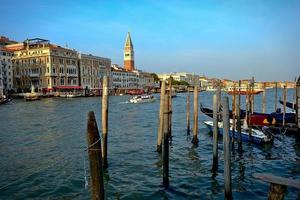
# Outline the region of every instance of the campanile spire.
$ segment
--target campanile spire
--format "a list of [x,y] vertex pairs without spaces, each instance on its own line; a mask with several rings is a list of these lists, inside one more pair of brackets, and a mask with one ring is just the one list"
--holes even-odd
[[134,50],[130,34],[130,32],[128,32],[127,35],[124,48],[124,68],[129,71],[133,71],[135,69],[134,64]]

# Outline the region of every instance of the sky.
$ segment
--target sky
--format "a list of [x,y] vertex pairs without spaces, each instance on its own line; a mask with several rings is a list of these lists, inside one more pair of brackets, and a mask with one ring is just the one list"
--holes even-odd
[[291,80],[300,75],[300,0],[234,0],[219,1],[215,0],[179,1],[165,1],[155,0],[151,1],[135,0],[130,1],[70,0],[0,0],[0,34],[18,41],[23,41],[27,38],[39,37],[49,39],[52,43],[73,48],[80,52],[111,58],[112,63],[123,65],[123,49],[127,32],[131,33],[135,54],[135,63],[137,68],[146,71],[159,73],[166,72],[179,72],[184,71],[212,77],[233,79],[237,80],[254,77],[258,80]]

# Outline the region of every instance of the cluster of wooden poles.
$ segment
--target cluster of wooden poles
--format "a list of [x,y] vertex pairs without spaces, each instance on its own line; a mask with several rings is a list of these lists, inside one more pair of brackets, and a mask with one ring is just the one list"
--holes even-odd
[[[159,124],[157,144],[157,152],[162,153],[163,163],[163,184],[165,188],[169,187],[169,140],[172,136],[171,130],[172,114],[171,81],[169,81],[169,88],[170,89],[166,90],[166,84],[163,80],[161,87],[160,107],[159,118]],[[231,141],[229,133],[229,104],[228,97],[224,97],[222,101],[222,114],[222,118],[224,126],[223,142],[224,148],[224,174],[225,192],[225,196],[228,200],[232,198],[231,179],[231,149],[230,145]],[[220,115],[221,101],[221,92],[219,87],[217,94],[213,98],[214,102],[213,107],[214,112],[213,114],[214,118],[213,151],[213,161],[212,172],[216,174],[218,167],[218,128],[217,124],[221,119]],[[194,146],[197,146],[199,142],[198,135],[198,104],[199,106],[198,97],[198,88],[196,85],[194,88],[194,94],[193,131],[193,137],[192,142]],[[187,94],[187,134],[190,134],[190,94]],[[241,139],[239,139],[240,143],[241,145]]]
[[[234,147],[234,135],[236,128],[238,133],[238,150],[242,153],[241,124],[240,114],[241,106],[241,101],[240,92],[238,92],[238,101],[236,106],[236,95],[235,91],[232,100],[233,118],[237,118],[237,124],[235,124],[235,120],[233,120],[233,133],[230,139],[230,132],[229,100],[227,96],[221,99],[221,87],[219,83],[216,94],[213,97],[213,158],[212,171],[213,175],[216,175],[218,168],[218,123],[223,123],[223,138],[224,160],[224,183],[225,199],[232,199],[231,174],[231,152]],[[101,146],[101,140],[93,110],[88,113],[87,132],[88,153],[90,166],[91,180],[91,191],[92,199],[101,200],[105,199],[105,195],[103,179],[103,171],[108,168],[107,150],[108,120],[108,78],[105,76],[103,80],[102,111],[102,141],[103,146]],[[169,142],[172,137],[172,84],[169,80],[169,87],[167,91],[165,81],[162,81],[161,89],[158,133],[157,142],[157,152],[162,153],[163,163],[163,184],[165,188],[169,187]],[[196,85],[194,88],[193,137],[192,141],[193,145],[197,146],[199,142],[198,135],[198,95],[198,88]],[[254,105],[254,94],[246,96],[246,113],[253,113]],[[190,134],[190,95],[188,92],[187,99],[187,111],[186,116],[187,130],[187,134]],[[254,80],[253,80],[247,90],[254,90]],[[263,94],[263,105],[265,104],[265,91]],[[238,89],[240,90],[241,82],[240,80]],[[276,97],[275,102],[277,102],[277,88],[276,91]],[[277,103],[275,103],[275,110],[277,107]],[[265,105],[263,109],[265,112]]]

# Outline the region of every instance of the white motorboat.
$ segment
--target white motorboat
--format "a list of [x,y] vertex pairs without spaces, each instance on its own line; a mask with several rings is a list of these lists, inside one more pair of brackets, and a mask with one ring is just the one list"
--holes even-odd
[[153,95],[139,95],[135,96],[128,101],[131,103],[150,103],[155,101],[156,100]]

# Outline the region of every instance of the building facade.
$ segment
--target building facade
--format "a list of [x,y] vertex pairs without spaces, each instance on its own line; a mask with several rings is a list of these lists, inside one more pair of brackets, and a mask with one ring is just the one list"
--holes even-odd
[[124,69],[128,71],[132,71],[135,70],[134,55],[134,50],[131,38],[130,33],[128,32],[125,43],[124,48]]
[[79,80],[78,59],[77,52],[74,50],[65,48],[52,44],[47,40],[37,38],[33,39],[27,40],[22,43],[5,46],[9,49],[14,50],[14,55],[12,59],[14,80],[15,88],[19,91],[29,90],[33,86],[39,90],[48,91],[55,91],[59,89],[75,88],[79,86]]
[[166,80],[170,78],[171,76],[174,80],[179,81],[183,81],[187,82],[190,86],[196,86],[194,85],[200,86],[200,79],[199,81],[200,76],[199,75],[183,72],[176,72],[174,73],[169,73],[157,74],[158,78],[161,80]]
[[85,89],[94,90],[98,90],[102,88],[101,83],[105,75],[109,77],[111,73],[111,61],[109,58],[105,58],[97,56],[94,56],[90,54],[89,55],[80,53],[78,56],[79,60],[80,78],[80,85]]
[[138,75],[134,72],[132,71],[128,71],[123,68],[122,68],[115,64],[113,64],[112,67],[111,71],[111,75],[113,83],[113,89],[138,89],[139,87],[139,79]]
[[0,90],[1,88],[3,93],[8,93],[12,91],[13,89],[13,70],[12,63],[13,51],[10,50],[4,47],[0,47]]

